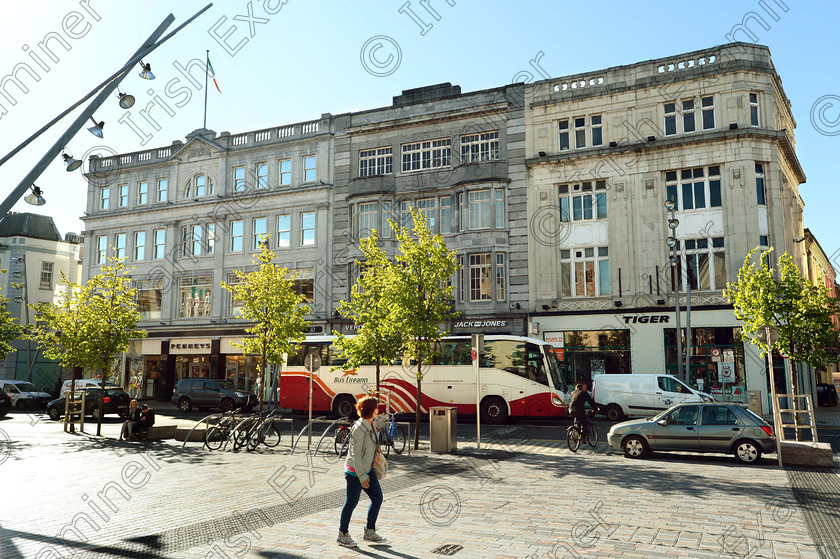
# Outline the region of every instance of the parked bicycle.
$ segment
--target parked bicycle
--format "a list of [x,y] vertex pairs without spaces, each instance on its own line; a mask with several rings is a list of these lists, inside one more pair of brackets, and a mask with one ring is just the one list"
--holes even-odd
[[572,452],[576,452],[582,443],[587,443],[593,448],[597,445],[598,439],[598,433],[597,428],[592,421],[592,417],[594,416],[595,410],[587,410],[585,424],[581,425],[576,418],[573,423],[566,431],[566,439],[568,447]]
[[334,444],[336,455],[343,456],[348,452],[350,432],[352,427],[351,422],[346,424],[341,424],[336,427],[334,437]]
[[403,427],[396,425],[396,414],[387,412],[384,415],[388,421],[387,425],[379,430],[379,438],[380,444],[386,457],[390,455],[390,449],[393,448],[396,454],[401,454],[405,448],[407,438]]
[[204,445],[210,450],[219,450],[227,440],[235,427],[237,422],[235,415],[239,413],[242,409],[238,408],[220,415],[218,423],[207,428],[204,437]]
[[256,413],[244,419],[236,426],[231,434],[233,445],[233,450],[236,451],[246,446],[251,432],[259,423],[262,417]]
[[247,450],[255,450],[261,443],[270,448],[276,447],[279,443],[281,439],[281,434],[277,426],[273,420],[277,414],[277,410],[272,410],[265,417],[255,424],[248,434],[247,445]]

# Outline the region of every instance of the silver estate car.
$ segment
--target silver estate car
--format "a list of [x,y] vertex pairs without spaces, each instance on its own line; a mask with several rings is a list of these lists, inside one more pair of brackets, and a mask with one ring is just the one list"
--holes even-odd
[[607,442],[613,448],[622,450],[627,458],[640,458],[652,451],[684,451],[732,454],[741,462],[747,464],[756,462],[762,454],[775,451],[775,440],[771,426],[759,416],[742,404],[713,402],[687,403],[674,406],[652,418],[628,421],[614,425],[607,434]]

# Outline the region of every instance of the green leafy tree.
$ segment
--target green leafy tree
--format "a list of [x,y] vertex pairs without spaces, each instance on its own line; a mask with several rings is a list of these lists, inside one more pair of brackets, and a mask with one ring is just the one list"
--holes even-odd
[[244,338],[243,343],[235,343],[244,353],[259,354],[261,359],[258,369],[260,386],[258,397],[259,405],[258,412],[262,413],[264,399],[265,373],[268,364],[283,365],[283,354],[294,354],[297,345],[303,341],[309,324],[304,317],[311,309],[305,304],[306,296],[296,292],[294,282],[295,275],[291,275],[288,269],[273,263],[277,255],[268,248],[267,237],[263,237],[260,253],[254,254],[254,264],[259,266],[252,272],[234,271],[236,282],[231,284],[222,281],[221,286],[230,292],[233,299],[243,303],[238,317],[248,319],[255,324],[246,330],[250,337]]
[[447,332],[442,325],[457,317],[459,313],[453,310],[451,277],[459,267],[456,252],[448,249],[441,235],[432,235],[428,228],[423,214],[411,208],[413,227],[411,231],[390,221],[398,242],[396,261],[389,278],[388,301],[392,311],[393,326],[405,336],[403,347],[404,352],[413,356],[416,362],[417,396],[415,435],[415,450],[419,445],[419,430],[423,372],[422,365],[424,357],[431,359]]
[[393,264],[378,243],[377,233],[374,229],[370,235],[360,242],[360,247],[364,260],[358,263],[362,268],[362,272],[352,288],[350,301],[343,301],[338,309],[341,315],[361,325],[356,336],[347,337],[337,332],[335,344],[347,359],[344,369],[354,369],[375,361],[376,371],[376,393],[380,392],[380,372],[382,362],[390,362],[401,355],[406,336],[397,328],[392,317],[392,306],[389,295],[394,273]]
[[9,342],[19,338],[22,334],[21,328],[17,321],[17,317],[12,316],[8,309],[8,304],[11,300],[0,295],[0,361],[4,360],[14,349]]
[[[838,345],[838,334],[831,319],[840,309],[837,299],[832,298],[824,287],[812,285],[802,277],[787,252],[779,258],[779,275],[770,265],[771,249],[762,253],[756,264],[754,257],[757,248],[749,252],[739,273],[737,283],[728,283],[724,295],[733,304],[736,318],[744,322],[743,332],[751,342],[761,348],[764,355],[768,352],[781,352],[795,362],[807,363],[816,369],[825,365],[828,360],[832,359]],[[772,326],[779,332],[779,339],[774,343],[760,340],[756,334],[767,325]],[[799,393],[795,375],[791,375],[793,395]]]
[[[146,331],[135,327],[141,318],[135,299],[137,289],[131,288],[131,280],[128,276],[129,270],[124,264],[123,259],[109,258],[106,266],[83,286],[70,281],[61,273],[62,282],[68,286],[65,293],[58,303],[42,303],[30,306],[36,313],[36,322],[31,328],[27,336],[38,343],[47,357],[58,360],[65,367],[79,366],[102,371],[102,379],[98,409],[104,411],[105,383],[116,367],[114,357],[127,349],[130,340],[146,337]],[[97,436],[101,436],[102,413],[98,413]]]

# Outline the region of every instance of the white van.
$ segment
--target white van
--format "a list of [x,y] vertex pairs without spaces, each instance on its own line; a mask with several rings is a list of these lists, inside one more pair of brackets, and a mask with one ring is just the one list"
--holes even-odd
[[604,406],[607,418],[613,421],[618,421],[629,416],[645,417],[654,415],[682,402],[700,402],[713,400],[707,394],[694,390],[675,377],[667,374],[600,374],[592,376],[592,396],[597,403]]
[[32,383],[21,380],[7,380],[0,380],[0,387],[10,396],[13,406],[18,409],[45,409],[47,403],[52,400],[52,396],[48,393],[38,389]]
[[[89,387],[100,387],[100,381],[91,379],[76,379],[75,382],[74,392],[77,392]],[[59,397],[64,397],[66,393],[70,391],[71,380],[67,380],[63,382]]]

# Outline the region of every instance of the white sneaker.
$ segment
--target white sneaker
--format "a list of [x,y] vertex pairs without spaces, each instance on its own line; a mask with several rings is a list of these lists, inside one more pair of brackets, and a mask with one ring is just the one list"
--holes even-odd
[[383,537],[379,536],[374,529],[369,529],[365,528],[364,533],[363,540],[368,542],[380,544],[385,543],[387,540]]
[[336,542],[340,545],[346,547],[357,547],[356,543],[351,537],[348,533],[339,532]]

